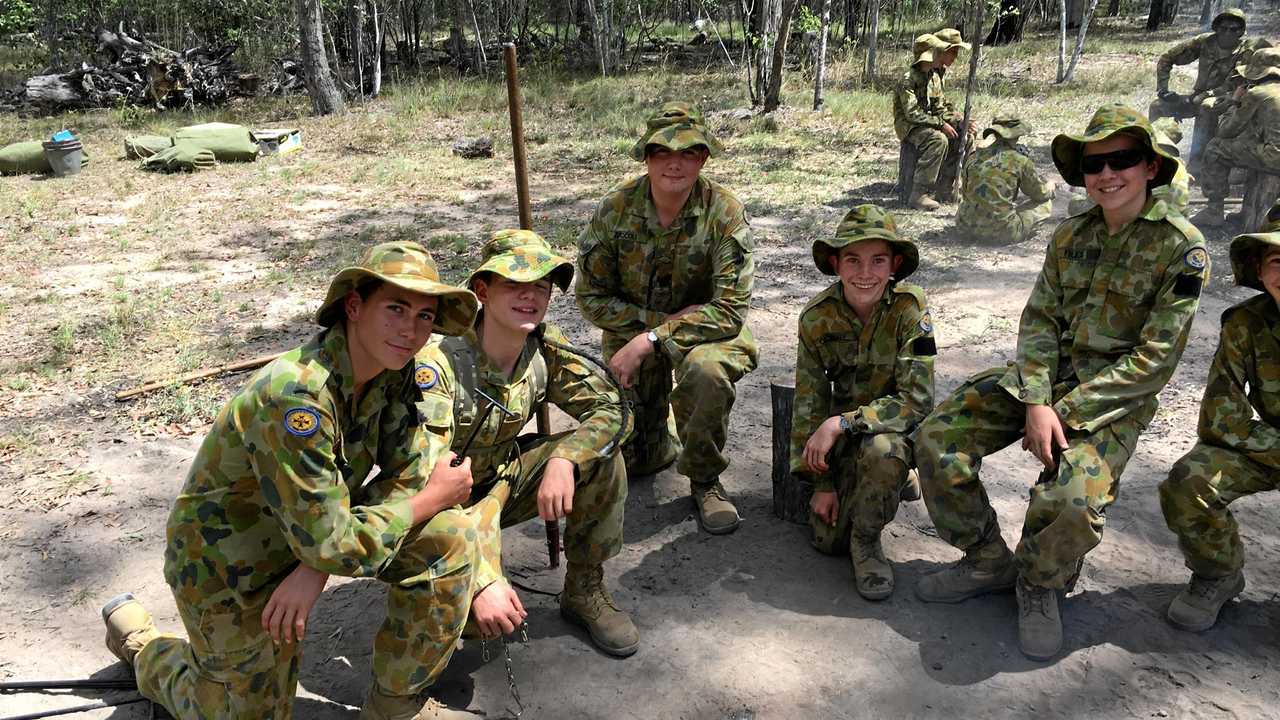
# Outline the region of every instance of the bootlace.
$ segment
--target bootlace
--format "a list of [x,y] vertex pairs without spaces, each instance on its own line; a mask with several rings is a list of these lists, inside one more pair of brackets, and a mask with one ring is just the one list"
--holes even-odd
[[1048,600],[1053,590],[1034,586],[1024,585],[1021,606],[1022,616],[1027,617],[1033,614],[1039,614],[1048,617],[1047,604]]
[[1233,576],[1228,576],[1220,578],[1204,578],[1193,575],[1190,590],[1191,594],[1202,599],[1209,599],[1215,596],[1221,589],[1225,585],[1231,580]]
[[713,497],[722,501],[727,501],[728,498],[720,482],[717,482],[712,485],[705,488],[699,491],[704,495],[704,499],[708,497]]

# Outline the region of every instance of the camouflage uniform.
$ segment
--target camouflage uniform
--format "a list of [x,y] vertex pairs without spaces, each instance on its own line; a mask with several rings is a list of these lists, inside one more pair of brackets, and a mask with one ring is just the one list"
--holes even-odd
[[[1176,533],[1188,567],[1200,578],[1224,578],[1240,572],[1244,563],[1244,549],[1238,533],[1238,525],[1227,506],[1236,499],[1280,486],[1280,307],[1273,296],[1265,292],[1230,308],[1223,314],[1220,342],[1209,372],[1198,425],[1199,443],[1177,462],[1159,489],[1162,510],[1169,527]],[[1237,284],[1266,291],[1259,278],[1257,265],[1263,249],[1280,244],[1280,216],[1258,234],[1242,235],[1232,242],[1231,257]]]
[[[745,322],[753,284],[753,238],[742,204],[723,186],[699,176],[683,209],[669,227],[663,227],[650,194],[650,182],[647,174],[628,181],[610,191],[579,238],[577,302],[587,320],[603,330],[603,353],[609,359],[633,337],[652,329],[661,348],[644,360],[628,393],[635,411],[635,433],[623,449],[628,471],[635,476],[656,472],[678,458],[677,470],[697,483],[711,481],[730,464],[724,453],[736,382],[758,365],[758,348]],[[707,139],[699,118],[694,131],[685,124],[653,127],[637,145],[638,156],[643,159],[645,143],[661,141],[669,148]],[[672,320],[669,315],[696,303],[701,309]],[[670,434],[668,404],[673,412],[679,445]]]
[[893,97],[895,135],[901,141],[914,145],[918,153],[914,181],[915,193],[929,195],[952,188],[963,145],[963,135],[951,140],[942,131],[943,124],[950,123],[958,132],[961,118],[944,94],[945,69],[932,69],[934,53],[945,51],[947,45],[932,35],[922,35],[915,40],[915,61],[899,81]]
[[[500,577],[497,519],[500,500],[487,500],[468,511],[446,510],[414,528],[408,499],[423,488],[433,466],[450,444],[450,427],[421,419],[416,405],[424,396],[412,366],[384,371],[367,383],[357,403],[345,329],[334,312],[361,273],[339,274],[318,317],[330,327],[260,370],[220,412],[198,453],[168,520],[164,572],[190,640],[165,635],[149,642],[133,660],[140,690],[179,718],[290,718],[300,657],[298,644],[275,645],[262,627],[261,615],[273,591],[300,562],[321,572],[351,577],[374,577],[389,584],[387,616],[375,639],[372,662],[376,684],[393,695],[412,695],[430,684],[447,663],[474,594]],[[386,244],[367,253],[363,266],[381,266],[384,275],[399,276],[398,265],[434,265],[425,251],[413,244]],[[442,331],[460,331],[475,313],[475,298],[465,291],[449,288],[470,298],[465,308],[441,306],[436,322]]]
[[[957,229],[966,238],[988,242],[1011,243],[1019,242],[1029,237],[1037,225],[1047,220],[1051,212],[1052,187],[1040,179],[1026,147],[1015,143],[1018,138],[1029,130],[1021,120],[1001,115],[983,133],[997,136],[992,144],[978,150],[966,165],[962,197],[956,220]],[[1019,191],[1026,197],[1020,204],[1017,199]]]
[[[1178,159],[1170,161],[1176,163],[1176,169],[1168,184],[1157,186],[1151,190],[1151,196],[1166,201],[1171,208],[1185,215],[1190,201],[1190,183],[1193,178],[1188,171],[1186,163],[1181,160],[1178,145],[1184,137],[1175,119],[1165,117],[1152,123],[1158,145],[1170,156]],[[1068,215],[1082,214],[1095,204],[1081,188],[1072,193],[1068,206]]]
[[1242,166],[1273,174],[1280,173],[1280,49],[1269,49],[1256,53],[1244,72],[1246,79],[1254,84],[1246,92],[1238,106],[1224,116],[1217,135],[1207,146],[1200,176],[1203,191],[1211,206],[1216,206],[1220,216],[1221,205],[1229,190],[1229,175],[1232,168]]
[[[1056,470],[1043,473],[1033,488],[1016,557],[1020,577],[1029,585],[1061,589],[1073,582],[1085,554],[1101,540],[1107,506],[1114,500],[1118,481],[1140,433],[1156,412],[1156,395],[1171,376],[1183,350],[1209,265],[1200,233],[1164,202],[1149,199],[1140,216],[1114,235],[1109,235],[1100,207],[1066,220],[1053,234],[1043,268],[1021,317],[1016,363],[974,375],[930,414],[913,435],[925,501],[941,537],[963,551],[1001,542],[997,518],[977,475],[983,458],[1022,437],[1027,404],[1051,405],[1065,426],[1069,448],[1062,452]],[[1129,127],[1151,128],[1137,113],[1121,106],[1104,106],[1095,116],[1083,138],[1060,136],[1054,142],[1055,162],[1070,185],[1084,182],[1078,165],[1081,146]],[[1163,166],[1153,183],[1167,183],[1172,171]]]

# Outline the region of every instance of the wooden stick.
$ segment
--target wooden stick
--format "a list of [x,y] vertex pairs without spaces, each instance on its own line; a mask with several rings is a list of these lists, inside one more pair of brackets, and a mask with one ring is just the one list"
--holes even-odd
[[193,383],[200,380],[226,374],[242,372],[259,368],[278,358],[283,352],[195,371],[177,377],[171,380],[150,382],[143,385],[119,392],[115,396],[116,401],[124,401],[143,394],[175,385],[184,385]]

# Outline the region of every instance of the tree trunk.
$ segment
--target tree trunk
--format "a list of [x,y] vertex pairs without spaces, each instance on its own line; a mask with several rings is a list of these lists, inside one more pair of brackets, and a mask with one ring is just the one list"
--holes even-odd
[[774,43],[772,66],[764,102],[764,112],[770,112],[776,109],[780,104],[780,93],[784,70],[786,48],[790,34],[790,24],[799,0],[786,0],[783,5],[782,13],[778,25],[776,42]]
[[864,83],[871,86],[875,80],[879,25],[879,10],[880,0],[869,0],[869,16],[868,23],[866,61],[864,68]]
[[[963,118],[964,127],[961,131],[964,135],[964,150],[961,154],[956,176],[963,183],[964,169],[971,147],[972,138],[977,136],[968,133],[969,124],[973,121],[972,111],[974,91],[981,53],[982,43],[974,41],[971,54],[967,80]],[[983,28],[986,0],[973,0],[976,7],[976,15],[973,27]],[[945,190],[948,194],[954,191],[953,187]]]
[[823,98],[826,61],[826,56],[830,19],[830,0],[821,0],[821,13],[820,34],[818,42],[817,59],[815,71],[815,82],[813,106],[814,110],[821,110],[824,102]]
[[348,40],[353,65],[352,82],[361,98],[366,95],[365,61],[367,50],[364,40],[364,0],[349,0],[346,14],[348,33]]
[[1097,6],[1098,0],[1090,0],[1079,30],[1076,42],[1069,65],[1061,82],[1064,83],[1070,82],[1082,53],[1089,25]]
[[1066,60],[1065,55],[1067,23],[1067,0],[1058,0],[1059,16],[1058,59],[1056,81],[1058,83],[1062,83],[1065,76],[1065,64]]
[[1106,13],[1106,17],[1117,17],[1120,13],[1120,0],[1110,0]]
[[372,74],[369,97],[377,98],[380,94],[382,79],[382,63],[384,56],[383,48],[385,37],[382,17],[379,12],[377,3],[372,0],[369,0],[372,24]]
[[465,34],[466,21],[465,4],[466,0],[451,0],[452,14],[448,45],[455,64],[460,68],[466,68],[468,64]]
[[1174,0],[1152,0],[1146,25],[1146,30],[1150,32],[1158,29],[1164,22],[1164,16],[1166,12],[1166,4],[1172,3]]
[[991,30],[985,39],[984,44],[996,46],[1021,41],[1026,17],[1023,0],[1001,0],[999,13]]
[[323,43],[320,0],[296,0],[299,26],[300,51],[306,85],[316,114],[325,115],[342,112],[346,107],[330,73],[328,61]]

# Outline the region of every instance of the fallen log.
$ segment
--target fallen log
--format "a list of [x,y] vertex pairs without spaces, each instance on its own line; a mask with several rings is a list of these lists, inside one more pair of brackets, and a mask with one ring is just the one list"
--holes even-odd
[[150,382],[130,389],[119,392],[114,396],[117,401],[123,401],[150,392],[172,386],[190,384],[200,380],[215,377],[221,375],[248,371],[264,366],[282,355],[281,352],[246,360],[191,372],[170,380]]

